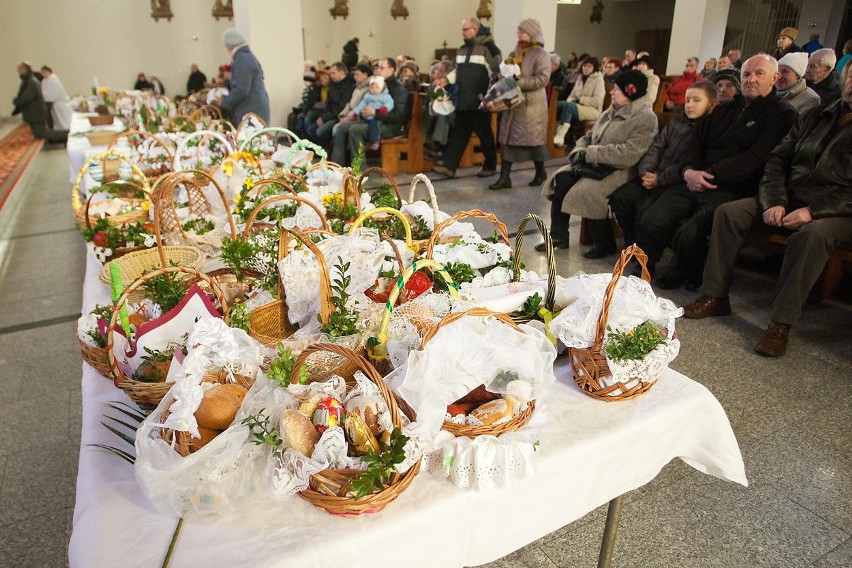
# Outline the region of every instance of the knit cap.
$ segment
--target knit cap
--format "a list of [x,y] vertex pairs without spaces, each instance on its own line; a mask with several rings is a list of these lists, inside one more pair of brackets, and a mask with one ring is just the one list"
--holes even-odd
[[615,83],[619,90],[632,101],[636,101],[642,97],[647,93],[648,80],[646,76],[639,70],[632,69],[621,74],[615,79]]
[[731,81],[735,86],[738,93],[742,92],[740,76],[740,71],[735,68],[726,68],[715,71],[713,78],[713,82],[715,83],[723,79]]
[[375,84],[379,85],[382,89],[382,91],[385,87],[385,81],[384,77],[378,75],[374,75],[369,78],[368,84]]
[[785,66],[792,70],[799,78],[803,77],[807,67],[808,61],[808,55],[804,52],[796,52],[794,53],[789,53],[783,56],[778,62],[778,66]]
[[541,25],[539,21],[533,18],[528,18],[523,20],[518,24],[518,28],[526,33],[531,37],[531,41],[544,45],[544,39]]
[[778,37],[785,36],[789,38],[793,41],[797,39],[798,32],[795,28],[791,27],[786,27],[779,32]]
[[224,46],[228,49],[233,49],[233,48],[247,43],[247,41],[243,35],[235,28],[229,28],[224,31],[223,36],[223,40]]

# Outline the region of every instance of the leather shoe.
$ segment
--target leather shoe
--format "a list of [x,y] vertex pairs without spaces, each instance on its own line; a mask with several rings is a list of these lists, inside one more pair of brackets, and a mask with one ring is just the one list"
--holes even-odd
[[719,298],[708,296],[701,296],[693,302],[683,307],[685,317],[692,319],[700,319],[710,317],[729,315],[731,311],[730,303],[728,298]]
[[488,169],[484,168],[475,175],[478,175],[476,176],[481,178],[488,177],[492,176],[496,174],[496,171],[493,169]]
[[769,357],[781,357],[786,353],[786,349],[789,337],[789,332],[790,326],[772,321],[762,337],[753,350],[758,354]]
[[450,178],[455,178],[455,172],[447,167],[441,165],[437,165],[432,167],[432,171]]
[[532,187],[535,186],[540,186],[546,179],[546,177],[537,175],[535,175],[535,177],[527,184]]
[[507,176],[503,177],[501,176],[496,182],[488,186],[488,189],[495,190],[507,189],[512,187],[512,183],[511,178]]
[[377,141],[374,142],[372,141],[370,142],[366,142],[363,148],[367,151],[375,151],[379,150],[381,144]]
[[[554,249],[565,249],[569,248],[569,241],[567,238],[564,240],[551,239]],[[533,248],[538,252],[546,252],[546,247],[544,241]]]
[[617,252],[617,248],[613,245],[614,246],[601,246],[595,245],[585,253],[583,255],[584,258],[591,259],[598,259],[606,257],[614,254]]

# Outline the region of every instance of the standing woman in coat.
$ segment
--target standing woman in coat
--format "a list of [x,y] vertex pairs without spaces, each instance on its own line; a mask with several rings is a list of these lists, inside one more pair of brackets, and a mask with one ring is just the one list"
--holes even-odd
[[270,108],[268,95],[265,88],[263,71],[258,61],[250,49],[244,36],[235,28],[227,28],[223,34],[223,44],[232,56],[231,73],[228,86],[229,94],[219,100],[220,106],[233,112],[234,116],[234,124],[239,124],[245,114],[250,112],[256,114],[268,125],[270,121]]
[[[633,69],[619,75],[611,92],[612,104],[597,120],[592,130],[579,140],[569,155],[569,164],[560,168],[544,185],[542,194],[552,201],[550,233],[555,247],[568,248],[570,213],[587,217],[594,246],[583,256],[592,259],[601,258],[615,253],[617,249],[608,218],[608,197],[619,187],[629,181],[632,169],[648,150],[657,132],[657,117],[641,100],[648,90],[647,77],[640,71]],[[536,246],[536,250],[545,251],[544,243]],[[591,177],[592,170],[596,170],[597,176]]]
[[543,47],[544,40],[540,23],[536,19],[528,18],[519,23],[517,30],[518,44],[506,61],[506,65],[519,65],[521,73],[516,82],[524,94],[524,100],[519,106],[504,112],[500,123],[499,140],[502,145],[502,158],[500,178],[488,188],[496,190],[512,187],[510,172],[514,162],[532,160],[535,165],[536,173],[529,186],[539,186],[547,177],[544,162],[549,156],[546,145],[548,113],[545,89],[549,81],[551,69],[550,57]]

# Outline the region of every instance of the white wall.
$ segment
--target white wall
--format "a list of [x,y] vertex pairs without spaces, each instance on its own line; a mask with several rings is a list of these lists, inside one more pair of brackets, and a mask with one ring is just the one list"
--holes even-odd
[[[333,5],[332,1],[301,0],[306,58],[311,60],[324,59],[330,64],[341,59],[343,45],[353,37],[360,38],[359,54],[374,57],[395,57],[401,54],[413,56],[421,65],[421,71],[433,59],[434,50],[442,47],[442,42],[446,41],[449,48],[458,48],[462,43],[461,22],[465,17],[474,16],[479,4],[478,0],[409,0],[406,4],[410,15],[405,19],[393,19],[390,14],[391,0],[354,0],[349,2],[349,15],[347,19],[332,19],[329,10]],[[485,25],[491,27],[492,21],[484,21]]]
[[5,77],[0,83],[0,115],[9,115],[19,82],[15,76],[15,65],[24,59],[37,69],[46,64],[53,68],[70,94],[89,91],[95,75],[101,84],[118,89],[131,88],[139,71],[158,76],[165,86],[168,95],[184,94],[191,63],[196,63],[208,77],[214,76],[219,65],[230,60],[221,43],[222,31],[234,23],[226,19],[215,20],[211,14],[213,2],[179,0],[172,3],[173,19],[155,22],[150,16],[150,3],[140,0],[28,0],[24,1],[0,0],[0,35],[3,47],[0,51],[0,67]]
[[[584,0],[580,5],[559,4],[557,11],[557,20],[555,49],[563,58],[571,51],[580,54],[584,52],[595,55],[600,59],[607,56],[622,58],[626,49],[634,49],[639,30],[672,28],[675,0],[646,0],[631,2],[609,1],[604,3],[602,22],[593,24],[589,20],[593,2]],[[659,61],[655,58],[656,73],[660,75],[664,74],[665,61]]]

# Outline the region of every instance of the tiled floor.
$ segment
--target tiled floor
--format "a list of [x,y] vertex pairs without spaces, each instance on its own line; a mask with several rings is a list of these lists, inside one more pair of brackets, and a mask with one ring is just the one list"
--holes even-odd
[[[852,565],[852,459],[850,452],[852,414],[852,294],[847,279],[844,297],[806,308],[801,323],[794,329],[790,354],[776,361],[754,355],[750,349],[765,327],[773,282],[772,263],[750,262],[749,270],[738,269],[732,316],[710,320],[678,322],[683,349],[672,367],[709,387],[726,409],[742,449],[750,482],[748,489],[706,476],[678,461],[667,466],[653,482],[627,496],[613,564],[619,567],[836,567]],[[73,318],[79,313],[84,249],[71,217],[67,161],[62,147],[42,150],[0,214],[0,376],[6,395],[0,399],[0,567],[64,567],[73,509],[80,426],[80,364]],[[442,210],[478,209],[494,212],[512,231],[527,212],[547,213],[548,207],[537,189],[525,185],[534,172],[522,169],[512,174],[516,187],[496,193],[484,188],[492,181],[469,176],[434,183]],[[606,511],[602,508],[489,566],[497,567],[594,567]],[[558,273],[611,271],[613,258],[590,262],[581,257],[575,221],[571,250],[558,252]],[[532,234],[525,239],[524,263],[541,269],[544,260],[531,249],[539,240]],[[553,491],[573,491],[583,482],[566,470],[564,484]],[[693,295],[680,290],[667,295],[677,302],[686,303]],[[51,319],[65,316],[70,320],[51,324]],[[0,123],[0,137],[10,126]]]

